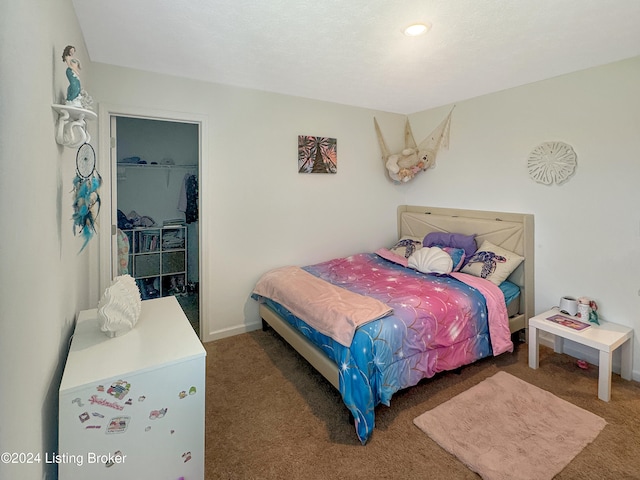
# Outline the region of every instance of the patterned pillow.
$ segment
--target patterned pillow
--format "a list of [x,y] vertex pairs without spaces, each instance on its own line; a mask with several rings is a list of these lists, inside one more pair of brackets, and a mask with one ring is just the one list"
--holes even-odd
[[462,268],[461,272],[469,274],[486,279],[499,286],[520,264],[524,259],[524,257],[495,245],[485,240],[474,255],[467,259],[466,265]]
[[378,249],[373,253],[375,253],[386,260],[403,266],[408,268],[408,259],[402,255],[398,255],[394,253],[389,249],[384,247]]
[[402,256],[408,259],[416,251],[422,248],[422,239],[416,237],[404,236],[392,247],[388,250],[397,255]]
[[[408,267],[408,258],[423,248],[422,242],[414,237],[404,237],[390,249],[386,248],[381,248],[375,251],[375,253],[389,261]],[[450,271],[460,271],[466,258],[464,250],[460,248],[445,247],[437,245],[437,247],[447,253],[452,258],[453,269]],[[413,246],[414,250],[407,256],[405,256]]]
[[465,254],[465,250],[461,248],[457,248],[437,245],[436,246],[440,248],[445,252],[452,258],[453,263],[453,267],[452,271],[456,272],[461,270],[464,264],[466,256]]

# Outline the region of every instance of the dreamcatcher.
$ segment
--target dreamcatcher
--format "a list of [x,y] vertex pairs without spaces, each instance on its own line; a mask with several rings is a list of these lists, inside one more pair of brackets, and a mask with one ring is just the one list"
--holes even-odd
[[75,236],[78,232],[85,239],[80,252],[82,251],[96,232],[95,223],[96,218],[99,214],[101,202],[98,192],[99,187],[101,186],[102,180],[96,169],[96,156],[93,148],[89,143],[84,143],[78,148],[76,159],[76,176],[73,181],[74,189],[74,199],[73,206],[74,212],[72,218],[74,223],[73,230]]

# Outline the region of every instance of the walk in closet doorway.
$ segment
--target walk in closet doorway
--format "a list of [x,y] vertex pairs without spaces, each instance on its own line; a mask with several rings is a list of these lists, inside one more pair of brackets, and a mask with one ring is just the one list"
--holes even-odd
[[[204,306],[201,296],[200,253],[202,204],[200,200],[200,185],[202,156],[202,122],[196,119],[173,118],[111,112],[109,116],[109,172],[108,187],[110,192],[111,234],[108,246],[104,245],[109,252],[108,264],[101,253],[101,267],[109,270],[109,279],[127,273],[136,279],[143,300],[171,295],[176,297],[201,340],[206,336],[206,325],[202,322]],[[101,282],[106,281],[106,275],[101,275]]]

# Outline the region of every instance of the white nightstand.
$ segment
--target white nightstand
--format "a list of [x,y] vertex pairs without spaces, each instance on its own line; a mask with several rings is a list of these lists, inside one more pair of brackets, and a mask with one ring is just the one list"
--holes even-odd
[[[600,325],[594,324],[589,328],[580,331],[551,322],[546,318],[560,313],[558,309],[554,308],[529,319],[529,366],[536,370],[539,365],[538,338],[538,331],[542,330],[555,335],[554,346],[554,352],[563,353],[563,340],[567,339],[599,350],[599,367],[598,396],[601,400],[609,401],[611,394],[612,359],[613,350],[621,346],[621,377],[627,380],[631,379],[633,353],[632,349],[633,343],[633,329],[617,324],[600,320]],[[575,317],[566,315],[568,319]]]

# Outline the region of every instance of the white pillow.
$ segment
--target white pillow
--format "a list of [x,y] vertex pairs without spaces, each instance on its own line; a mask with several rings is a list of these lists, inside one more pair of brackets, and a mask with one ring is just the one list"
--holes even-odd
[[422,239],[417,237],[403,236],[394,246],[389,249],[392,252],[397,255],[403,256],[408,259],[414,252],[422,248]]
[[450,255],[438,247],[423,247],[415,252],[408,258],[408,267],[413,268],[424,273],[450,273],[453,268],[453,261]]
[[460,272],[469,274],[486,279],[499,286],[520,264],[524,259],[524,257],[495,245],[490,242],[485,240],[475,254],[468,259],[466,264]]

